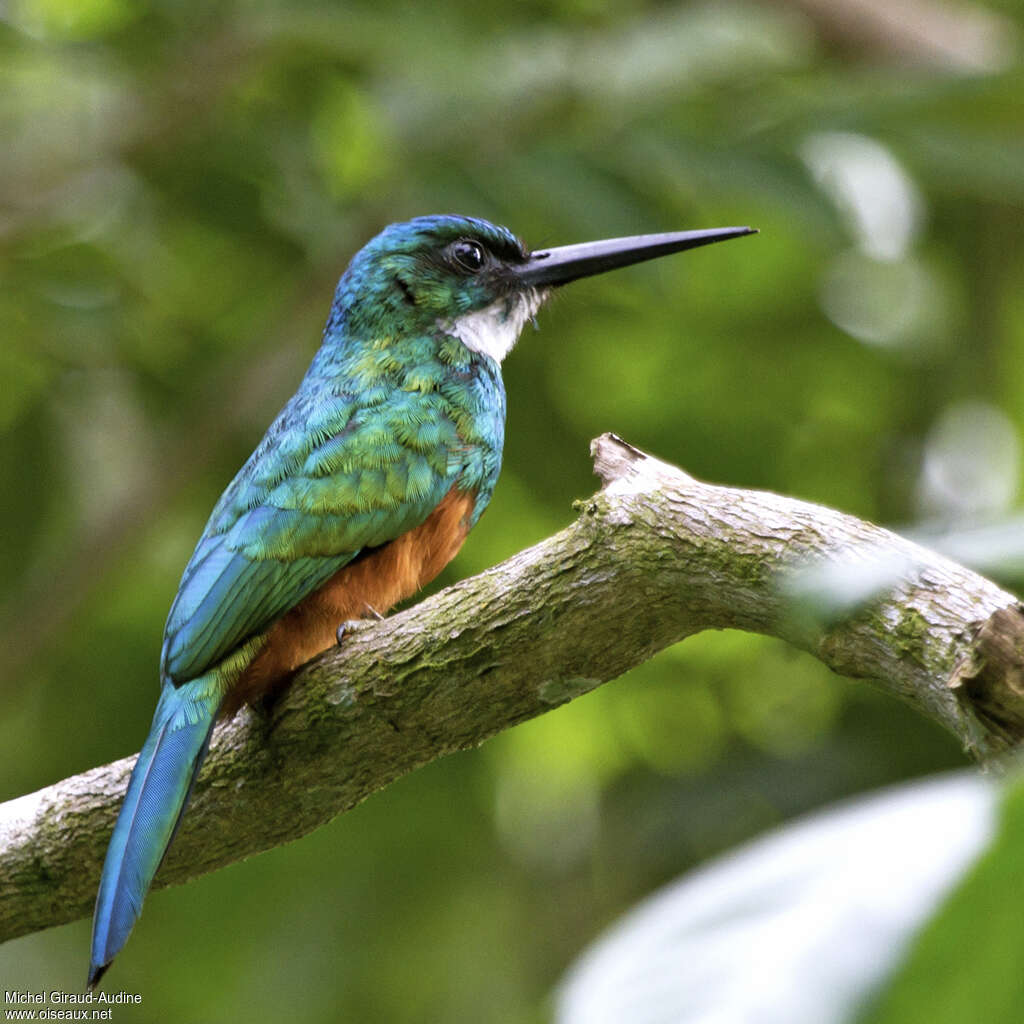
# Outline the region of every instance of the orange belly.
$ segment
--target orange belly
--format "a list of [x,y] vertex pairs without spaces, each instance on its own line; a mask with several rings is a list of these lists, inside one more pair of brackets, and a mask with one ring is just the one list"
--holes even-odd
[[435,578],[459,551],[469,530],[469,521],[476,501],[473,494],[452,489],[422,524],[380,548],[374,549],[341,569],[329,580],[280,618],[268,631],[266,643],[226,697],[221,714],[231,716],[244,703],[253,701],[276,689],[298,666],[335,644],[337,628],[343,622],[377,612],[382,614]]

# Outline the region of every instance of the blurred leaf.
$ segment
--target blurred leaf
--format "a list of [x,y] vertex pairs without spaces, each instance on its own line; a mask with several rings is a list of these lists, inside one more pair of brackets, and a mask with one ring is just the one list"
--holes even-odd
[[[908,786],[825,813],[786,828],[722,858],[643,902],[585,953],[562,984],[558,1001],[558,1024],[633,1024],[760,1021],[793,1024],[845,1024],[856,1019],[858,1008],[892,970],[915,933],[977,859],[995,832],[998,794],[993,785],[974,775],[958,775]],[[950,979],[966,993],[985,985],[984,959],[1004,937],[1014,946],[1014,934],[982,928],[994,944],[971,960],[977,970],[964,969],[962,940],[985,915],[972,912],[970,923],[961,919],[944,932],[958,958],[915,971],[918,986],[885,1021],[1011,1020],[975,1011],[983,1003],[961,1000],[956,1014],[938,1014]],[[927,1012],[917,1016],[914,998],[928,989]],[[1017,909],[1002,891],[1003,921]],[[955,898],[961,904],[969,903],[966,891]],[[1017,992],[1021,991],[1018,971],[1013,972]]]
[[14,0],[13,5],[15,21],[29,32],[57,39],[80,40],[93,38],[122,28],[141,13],[143,5],[139,0]]
[[[1024,787],[1019,780],[1005,791],[999,806],[998,832],[980,859],[947,902],[917,937],[906,961],[871,1010],[859,1018],[858,1024],[960,1024],[971,1019],[990,1024],[1016,1024],[1024,1013],[1024,979],[1016,953],[1024,943],[1024,921],[1016,898],[1024,856]],[[963,825],[958,815],[951,813],[947,822]]]

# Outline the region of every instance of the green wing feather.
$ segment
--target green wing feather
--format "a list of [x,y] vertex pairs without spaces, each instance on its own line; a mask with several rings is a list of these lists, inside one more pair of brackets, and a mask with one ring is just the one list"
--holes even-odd
[[457,480],[463,464],[449,454],[465,449],[441,396],[410,392],[404,400],[361,407],[352,396],[323,395],[322,390],[302,389],[282,412],[217,504],[185,572],[166,625],[161,674],[179,685],[202,674],[248,638],[260,633],[363,550],[384,544],[423,522]]

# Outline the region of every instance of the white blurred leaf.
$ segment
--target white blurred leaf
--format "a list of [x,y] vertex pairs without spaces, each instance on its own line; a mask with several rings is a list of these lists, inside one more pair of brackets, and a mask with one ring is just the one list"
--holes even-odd
[[961,774],[906,786],[823,813],[752,843],[655,894],[617,924],[576,962],[560,989],[556,1018],[559,1024],[836,1024],[851,1021],[860,1007],[894,969],[911,938],[986,847],[994,833],[999,789],[977,775]]

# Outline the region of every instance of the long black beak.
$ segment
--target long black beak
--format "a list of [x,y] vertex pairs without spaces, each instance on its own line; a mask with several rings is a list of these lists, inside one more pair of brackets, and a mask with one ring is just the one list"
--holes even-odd
[[756,229],[748,227],[730,227],[716,229],[674,232],[615,238],[564,246],[533,252],[525,263],[517,271],[517,277],[524,286],[539,287],[562,285],[577,279],[689,249],[755,233]]

